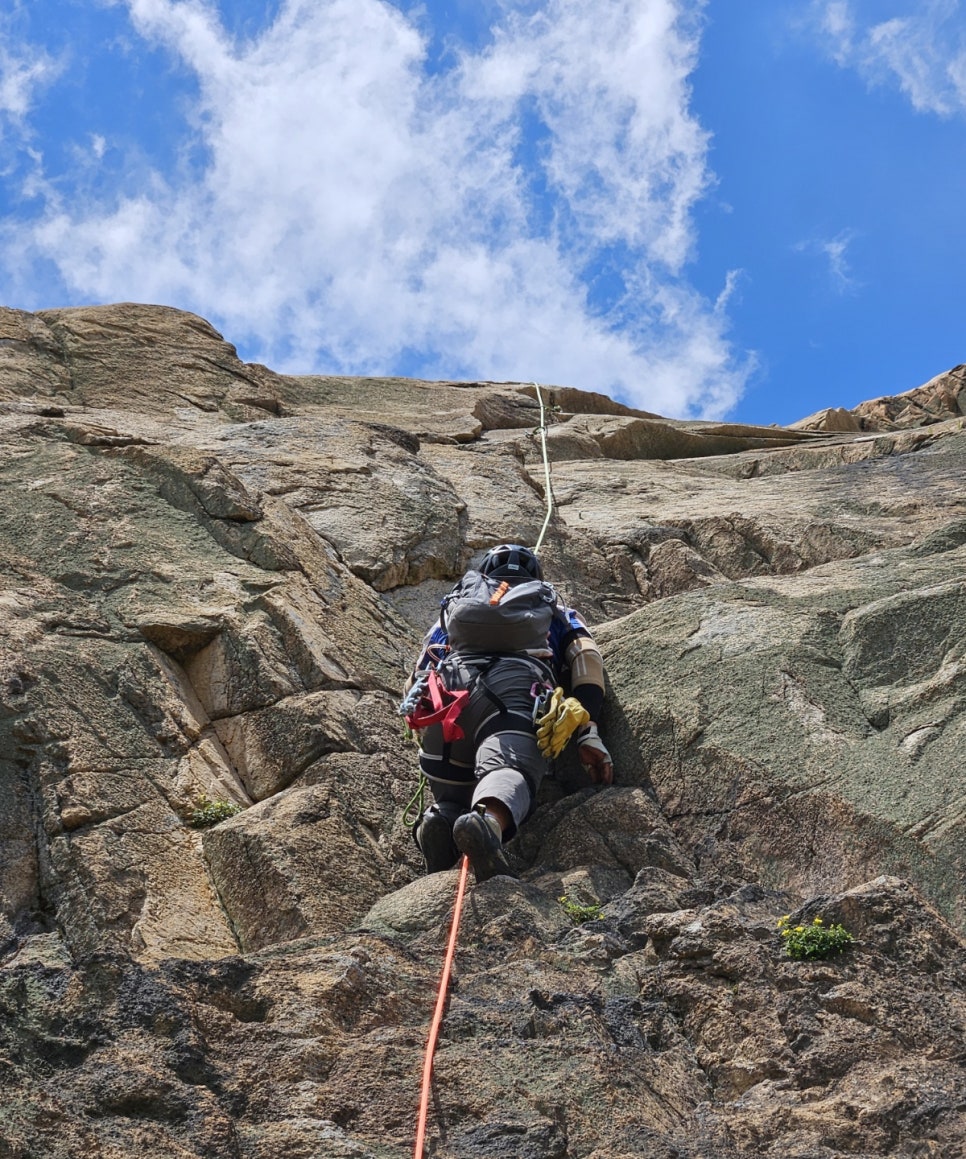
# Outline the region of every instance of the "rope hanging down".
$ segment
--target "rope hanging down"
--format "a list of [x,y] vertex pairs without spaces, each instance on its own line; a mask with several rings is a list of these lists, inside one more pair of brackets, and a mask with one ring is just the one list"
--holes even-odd
[[445,1008],[451,970],[454,957],[470,860],[465,855],[462,860],[448,944],[439,986],[435,1011],[428,1038],[423,1070],[421,1096],[417,1122],[417,1129],[413,1159],[423,1159],[427,1117],[433,1065],[437,1040]]
[[545,481],[545,493],[547,501],[547,513],[534,549],[537,553],[540,550],[552,516],[554,507],[549,461],[546,438],[546,411],[540,387],[537,383],[532,382],[540,408],[540,426],[538,430],[541,437],[541,443]]
[[[448,996],[449,982],[455,953],[470,860],[464,856],[461,861],[460,872],[448,943],[439,985],[435,1010],[429,1033],[425,1054],[414,1151],[414,1159],[424,1159],[425,1138],[435,1050]],[[539,385],[533,382],[541,414],[539,431],[541,442],[547,504],[546,516],[534,548],[538,552],[541,547],[553,514],[554,503],[546,438],[546,409]],[[414,796],[407,805],[406,814],[416,804],[421,811],[425,778],[421,770],[420,783]]]

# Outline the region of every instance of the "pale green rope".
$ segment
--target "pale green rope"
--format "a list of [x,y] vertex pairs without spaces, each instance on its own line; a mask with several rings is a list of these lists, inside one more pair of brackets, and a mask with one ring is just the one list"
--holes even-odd
[[425,793],[427,785],[427,779],[425,774],[420,768],[418,783],[415,791],[403,809],[402,820],[405,827],[410,828],[416,824],[422,815],[425,804]]
[[541,415],[539,431],[541,442],[545,481],[545,493],[547,501],[547,513],[541,530],[534,548],[535,552],[539,552],[553,514],[554,504],[546,437],[546,411],[540,387],[537,383],[533,382]]

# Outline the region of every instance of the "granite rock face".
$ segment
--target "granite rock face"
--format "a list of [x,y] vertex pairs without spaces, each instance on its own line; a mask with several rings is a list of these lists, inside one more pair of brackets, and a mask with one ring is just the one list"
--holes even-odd
[[[548,511],[540,433],[543,401],[554,502],[543,559],[547,573],[592,622],[606,658],[611,689],[602,724],[618,765],[614,788],[590,789],[568,753],[509,854],[520,879],[498,878],[470,891],[436,1071],[430,1154],[572,1159],[636,1156],[953,1156],[966,1153],[964,1046],[966,795],[963,790],[966,434],[962,366],[909,393],[781,428],[669,421],[587,392],[528,384],[287,377],[244,363],[206,321],[174,309],[129,305],[0,314],[0,1058],[4,1088],[0,1156],[314,1156],[381,1159],[411,1154],[422,1053],[457,875],[424,876],[403,814],[414,787],[414,757],[395,707],[418,640],[454,577],[495,541],[535,542]],[[775,921],[844,922],[857,942],[827,963],[788,960]],[[191,824],[207,800],[236,805],[235,815],[204,831]]]
[[966,413],[966,365],[960,365],[932,379],[924,385],[898,395],[873,399],[860,404],[850,411],[840,408],[828,408],[791,425],[793,429],[821,431],[884,431],[928,425],[960,417]]

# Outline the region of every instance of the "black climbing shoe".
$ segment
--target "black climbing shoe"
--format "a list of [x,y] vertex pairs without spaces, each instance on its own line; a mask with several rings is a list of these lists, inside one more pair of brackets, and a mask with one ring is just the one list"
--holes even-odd
[[427,874],[452,869],[459,857],[459,853],[453,841],[453,826],[451,821],[439,811],[437,807],[431,806],[423,815],[415,830],[416,843],[424,857]]
[[502,837],[482,812],[474,811],[460,816],[453,828],[453,838],[458,849],[468,857],[478,883],[498,875],[514,876],[503,852]]

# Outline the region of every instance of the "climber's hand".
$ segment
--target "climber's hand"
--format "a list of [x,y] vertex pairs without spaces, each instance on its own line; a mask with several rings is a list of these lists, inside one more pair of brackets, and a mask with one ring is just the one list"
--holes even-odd
[[613,784],[613,763],[609,752],[600,737],[595,724],[591,723],[582,728],[578,733],[577,741],[579,758],[584,769],[589,775],[594,783],[608,785]]

